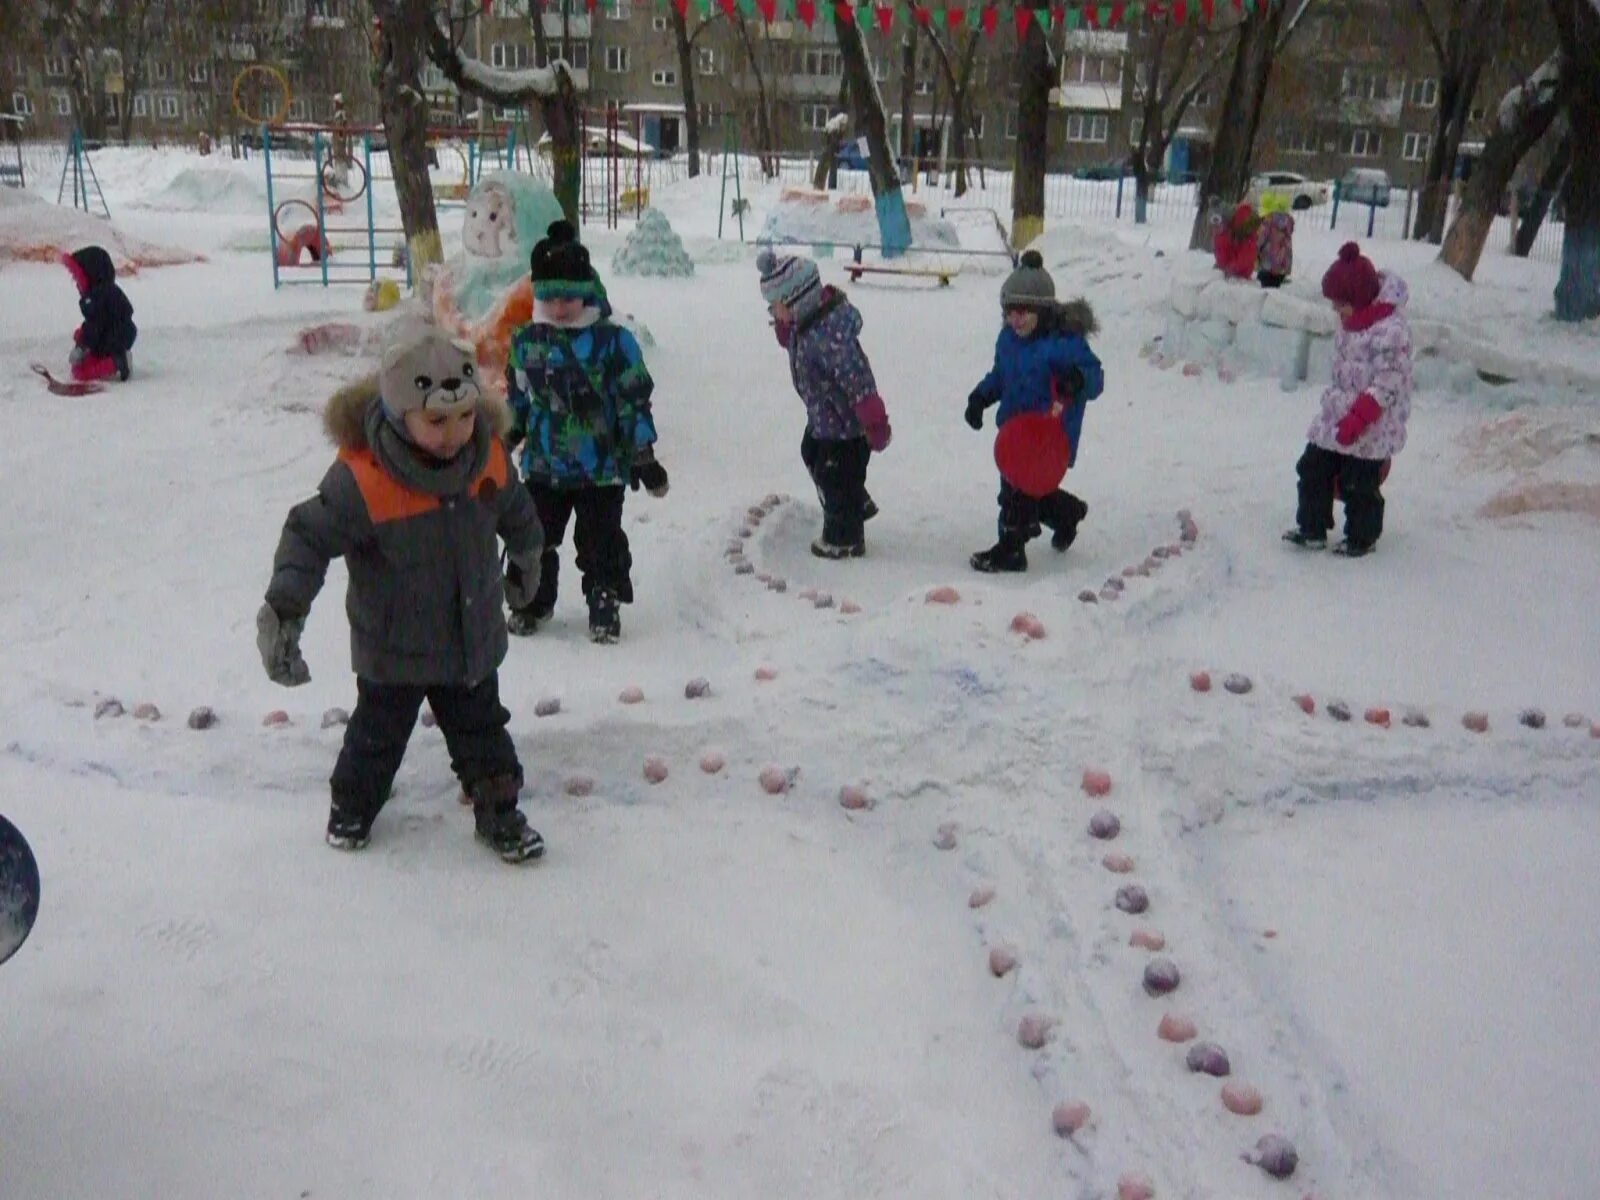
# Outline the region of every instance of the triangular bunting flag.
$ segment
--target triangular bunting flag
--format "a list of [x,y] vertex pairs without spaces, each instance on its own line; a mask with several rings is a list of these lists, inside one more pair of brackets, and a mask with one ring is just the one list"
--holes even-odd
[[1086,6],[1083,10],[1083,16],[1087,25],[1091,29],[1099,29],[1099,11],[1097,7],[1093,6]]
[[730,17],[736,17],[738,13],[738,5],[737,0],[719,0],[720,6],[724,13]]
[[[1014,18],[1017,36],[1019,41],[1025,37],[1033,21],[1034,11],[1025,3],[1018,3],[1014,12]],[[1048,20],[1047,14],[1044,19]]]
[[816,7],[815,0],[795,0],[795,14],[808,29],[812,28],[816,15]]
[[946,9],[946,16],[947,28],[954,30],[962,26],[965,20],[965,11],[960,7],[953,5]]
[[1175,23],[1184,24],[1188,22],[1188,7],[1187,0],[1174,0],[1172,12],[1172,19]]
[[891,32],[894,15],[894,8],[889,5],[878,5],[873,8],[877,24],[881,32],[886,35]]
[[674,6],[677,10],[680,17],[686,20],[687,16],[689,0],[673,0]]
[[980,24],[985,35],[992,38],[998,26],[998,8],[991,2],[982,9],[980,17]]
[[774,22],[776,18],[777,0],[756,0],[757,6],[765,23],[770,24]]
[[1083,16],[1083,10],[1073,7],[1069,7],[1064,10],[1063,17],[1064,26],[1069,30],[1076,30],[1081,27]]
[[1109,28],[1115,29],[1123,27],[1127,4],[1120,0],[1112,6],[1109,24]]
[[855,12],[853,4],[848,0],[838,0],[833,7],[836,24],[855,25]]
[[932,18],[932,11],[925,5],[912,4],[912,10],[913,18],[917,24],[924,28],[931,28]]
[[1215,0],[1201,0],[1201,7],[1203,18],[1208,25],[1215,22]]

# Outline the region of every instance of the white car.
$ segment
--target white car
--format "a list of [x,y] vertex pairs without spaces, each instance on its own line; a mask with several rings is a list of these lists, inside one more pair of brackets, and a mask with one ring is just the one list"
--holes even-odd
[[1327,203],[1331,196],[1330,184],[1311,180],[1297,173],[1281,171],[1269,171],[1252,176],[1248,199],[1253,206],[1258,207],[1266,195],[1280,196],[1287,199],[1292,210],[1301,210]]

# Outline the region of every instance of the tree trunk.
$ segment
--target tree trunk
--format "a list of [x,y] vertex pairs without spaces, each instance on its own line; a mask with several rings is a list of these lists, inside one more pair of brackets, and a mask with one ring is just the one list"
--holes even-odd
[[699,135],[699,121],[694,79],[691,42],[684,13],[674,2],[667,6],[673,28],[678,57],[685,114],[685,127],[689,178],[695,178],[700,174]]
[[839,20],[836,27],[845,80],[848,85],[855,127],[866,138],[868,170],[880,232],[880,239],[885,257],[894,257],[904,252],[911,244],[911,232],[897,168],[888,144],[884,109],[860,28],[855,20]]
[[[555,95],[535,96],[542,124],[551,137],[551,168],[552,190],[567,220],[577,227],[581,219],[582,165],[584,148],[580,144],[581,130],[580,109],[575,89],[566,73],[561,71]],[[558,57],[565,57],[566,36],[568,28],[566,12],[563,8],[563,49],[560,56],[553,54],[543,20],[543,5],[533,3],[528,10],[534,38],[537,62],[548,66]],[[479,94],[480,103],[488,98]]]
[[775,144],[765,80],[746,21],[740,16],[731,17],[746,53],[748,64],[756,86],[758,152],[764,178],[772,179],[778,175],[777,149]]
[[1565,221],[1560,273],[1555,292],[1555,315],[1558,320],[1575,322],[1600,317],[1600,155],[1592,149],[1600,143],[1600,10],[1588,0],[1550,0],[1564,56],[1563,70],[1567,73],[1567,115],[1574,146],[1590,145],[1590,152],[1575,153],[1563,190]]
[[1439,243],[1443,236],[1455,165],[1484,66],[1504,24],[1506,0],[1462,0],[1455,6],[1453,22],[1443,41],[1434,42],[1440,75],[1438,118],[1420,192],[1412,238]]
[[377,82],[381,115],[389,147],[389,156],[409,257],[411,279],[420,285],[426,267],[444,260],[427,161],[427,111],[420,82],[429,44],[432,15],[428,0],[374,0],[373,8],[382,23]]
[[[915,148],[914,97],[916,78],[916,49],[917,25],[913,22],[910,34],[902,41],[902,70],[900,103],[901,123],[899,152],[902,163],[910,163]],[[912,164],[909,169],[914,170],[916,165]]]
[[1462,203],[1451,226],[1439,259],[1468,281],[1472,280],[1501,200],[1521,159],[1546,133],[1558,110],[1558,73],[1561,54],[1558,50],[1537,72],[1502,100],[1501,112],[1463,195]]
[[1036,20],[1030,23],[1018,51],[1018,134],[1015,151],[1012,206],[1012,247],[1020,251],[1042,234],[1044,227],[1045,174],[1048,150],[1049,92],[1054,82],[1052,57],[1042,24]]
[[1213,203],[1234,201],[1247,191],[1255,139],[1282,26],[1289,6],[1279,3],[1258,4],[1256,11],[1247,17],[1241,29],[1229,83],[1218,122],[1216,142],[1201,194],[1206,200],[1198,207],[1191,235],[1190,249],[1209,249],[1211,238],[1207,211]]
[[1515,256],[1525,258],[1529,256],[1573,157],[1573,141],[1570,130],[1565,134],[1539,179],[1531,206],[1520,215],[1513,250]]

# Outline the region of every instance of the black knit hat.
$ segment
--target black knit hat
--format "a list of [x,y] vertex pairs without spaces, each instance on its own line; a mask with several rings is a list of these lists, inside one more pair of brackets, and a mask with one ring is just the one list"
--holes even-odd
[[593,299],[598,295],[588,250],[579,243],[576,228],[567,220],[557,220],[550,225],[546,236],[535,245],[530,256],[530,270],[536,298],[544,300],[564,298]]

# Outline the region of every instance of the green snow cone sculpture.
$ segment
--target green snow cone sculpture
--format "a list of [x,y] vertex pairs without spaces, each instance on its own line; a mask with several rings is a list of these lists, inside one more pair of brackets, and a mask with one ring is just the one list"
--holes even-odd
[[659,210],[650,207],[644,211],[635,228],[628,236],[623,246],[613,257],[612,269],[617,275],[679,277],[691,277],[695,269],[679,237]]

